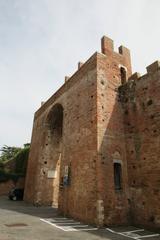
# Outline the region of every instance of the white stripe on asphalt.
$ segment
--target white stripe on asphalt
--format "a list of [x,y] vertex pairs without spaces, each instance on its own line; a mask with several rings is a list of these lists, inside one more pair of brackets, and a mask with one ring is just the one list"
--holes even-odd
[[[60,224],[69,225],[80,224],[80,222],[71,222],[73,223],[69,222],[55,222],[56,224]],[[54,223],[53,221],[52,223]]]
[[[90,227],[87,225],[75,225],[74,228],[77,227]],[[70,226],[65,226],[65,228],[70,228]],[[72,227],[73,227],[73,226],[72,225]]]
[[[121,236],[124,236],[135,240],[140,240],[140,235],[137,234],[131,233],[130,234],[132,234],[132,235],[129,235],[129,233],[128,234],[124,234],[119,232],[119,233],[117,232],[117,234],[121,235]],[[134,234],[134,235],[133,234]]]
[[64,231],[66,230],[62,227],[55,225],[57,224],[51,223],[51,222],[44,219],[40,219],[40,220],[53,226]]
[[160,236],[160,234],[153,234],[141,236],[141,235],[135,233],[135,232],[139,232],[144,231],[144,229],[140,229],[124,232],[117,232],[109,228],[107,228],[105,229],[109,231],[109,232],[124,236],[135,240],[141,240],[143,238],[156,237]]
[[[63,223],[65,224],[69,224],[72,226],[68,226],[62,225],[63,226],[58,225],[59,223],[56,224],[56,222],[54,223],[50,221],[52,221],[55,219],[46,219],[48,220],[44,219],[40,219],[40,220],[53,226],[61,230],[69,232],[67,231],[86,231],[97,230],[98,228],[89,227],[88,225],[81,225],[80,222],[69,223]],[[78,225],[77,225],[78,223],[80,224]],[[74,226],[75,223],[76,225]],[[78,229],[75,228],[77,227]]]
[[140,238],[145,238],[152,237],[156,237],[160,236],[160,234],[154,234],[150,235],[140,236]]
[[115,231],[109,228],[107,228],[105,229],[112,233],[117,233]]
[[137,232],[146,231],[143,229],[139,229],[130,231],[123,232],[121,232],[125,234],[126,233],[132,233]]
[[68,219],[64,220],[60,220],[50,219],[48,220],[59,223],[63,222],[62,223],[68,222],[71,223],[76,221],[73,220],[66,220]]

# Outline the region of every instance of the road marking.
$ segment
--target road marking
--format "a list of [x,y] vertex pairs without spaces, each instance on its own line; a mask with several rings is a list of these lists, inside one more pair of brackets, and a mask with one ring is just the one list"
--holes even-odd
[[65,225],[73,225],[82,224],[79,222],[54,222],[50,221],[53,223]]
[[160,236],[160,234],[151,234],[153,235],[149,235],[141,236],[141,238],[145,238],[152,237],[156,237]]
[[97,228],[86,228],[82,229],[76,229],[76,231],[97,231],[99,229]]
[[64,222],[72,223],[76,221],[73,220],[69,220],[71,219],[66,220],[68,219],[64,220],[62,220],[58,219],[60,220],[50,219],[51,221],[59,223],[66,223]]
[[40,219],[40,220],[53,226],[59,229],[67,232],[72,231],[94,231],[99,229],[88,225],[85,225],[79,222],[77,222],[73,220],[65,218],[65,220],[63,217],[61,221],[61,218],[49,218],[47,219]]
[[130,231],[122,232],[124,233],[128,233],[141,232],[146,230],[143,229],[139,229]]
[[129,231],[126,235],[126,233],[116,233],[118,234],[132,239],[140,240],[139,236],[140,238],[140,235],[133,233],[129,233]]
[[[86,227],[90,227],[87,225],[76,225],[73,227],[79,227],[77,228]],[[66,228],[70,228],[70,226],[65,226]]]
[[109,228],[106,228],[106,230],[112,233],[124,236],[132,239],[139,240],[144,239],[142,238],[156,237],[160,236],[160,234],[154,234],[144,235],[140,235],[136,232],[141,232],[145,231],[144,229],[140,229],[124,232],[117,232]]
[[107,228],[105,229],[112,233],[117,233],[115,231],[109,228]]
[[63,230],[64,231],[65,231],[64,228],[61,227],[56,225],[57,224],[52,223],[49,221],[44,219],[40,219],[40,220],[53,226],[58,228],[59,229]]
[[[77,222],[71,219],[63,218],[49,218],[47,219],[39,219],[42,221],[63,231],[69,232],[74,231],[93,231],[98,230],[98,228],[87,225],[85,225],[79,222]],[[129,231],[119,232],[115,231],[110,228],[106,228],[106,230],[114,234],[116,234],[130,238],[136,240],[143,240],[143,238],[156,237],[160,236],[160,234],[153,234],[153,233],[145,235],[140,235],[137,233],[142,232],[146,231],[143,229],[137,229]]]

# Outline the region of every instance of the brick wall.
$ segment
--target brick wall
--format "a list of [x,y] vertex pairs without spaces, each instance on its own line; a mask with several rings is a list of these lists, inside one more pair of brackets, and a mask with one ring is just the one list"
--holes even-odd
[[8,193],[12,188],[16,187],[20,188],[24,188],[24,182],[25,182],[24,178],[20,178],[16,184],[11,180],[8,181],[3,183],[0,183],[0,196],[4,195],[8,195]]
[[[68,80],[66,82],[60,90],[48,100],[36,114],[34,124],[32,141],[28,166],[25,196],[26,201],[30,201],[39,204],[55,204],[54,200],[56,188],[59,188],[59,181],[65,176],[65,167],[70,165],[70,186],[61,186],[59,194],[59,209],[65,213],[78,219],[82,219],[86,221],[95,222],[96,218],[96,170],[97,148],[97,139],[96,134],[97,130],[96,125],[97,117],[96,110],[96,95],[97,87],[96,83],[97,75],[97,54],[94,54],[86,63],[80,66],[78,71]],[[50,130],[47,119],[51,112],[55,108],[56,104],[60,104],[63,108],[63,136],[61,140],[60,147],[57,148],[57,144],[53,131]],[[58,174],[57,178],[48,178],[48,171],[53,170]],[[55,167],[59,164],[60,171]]]
[[[99,187],[100,197],[103,202],[104,208],[104,212],[102,216],[104,219],[104,223],[108,225],[117,224],[124,224],[128,223],[128,184],[127,163],[126,154],[125,137],[123,119],[123,111],[121,103],[118,101],[117,90],[121,84],[121,74],[120,69],[122,65],[125,68],[128,76],[132,75],[131,74],[131,70],[130,55],[129,50],[124,47],[120,47],[119,53],[114,52],[113,47],[113,41],[105,37],[102,40],[102,52],[104,55],[100,54],[98,60],[98,64],[97,75],[98,73],[97,86],[98,91],[97,98],[97,103],[98,131],[97,135],[98,141],[98,153]],[[116,161],[120,162],[122,166],[122,189],[118,190],[115,189],[114,180],[114,162]]]
[[[89,223],[113,225],[130,223],[152,227],[160,227],[160,209],[159,205],[160,193],[159,189],[160,179],[160,169],[159,158],[160,152],[159,142],[160,82],[160,69],[159,61],[147,67],[147,74],[141,77],[136,73],[131,76],[131,63],[129,50],[121,45],[118,53],[114,52],[113,41],[106,37],[102,37],[102,53],[95,53],[85,64],[79,63],[77,72],[71,78],[65,77],[65,83],[35,114],[32,137],[31,147],[28,165],[25,194],[25,200],[33,203],[47,205],[58,205],[60,211],[65,214]],[[115,189],[114,163],[119,163],[121,167],[121,189]],[[68,169],[70,173],[70,179],[68,187],[64,183],[64,178]]]
[[160,196],[160,165],[159,161],[160,155],[159,137],[160,131],[160,80],[160,66],[159,62],[156,62],[147,67],[147,74],[141,77],[137,73],[132,76],[126,86],[121,87],[120,91],[121,101],[123,103],[126,138],[128,169],[129,177],[130,197],[131,213],[133,224],[145,225],[151,227],[160,227],[160,206],[159,202]]

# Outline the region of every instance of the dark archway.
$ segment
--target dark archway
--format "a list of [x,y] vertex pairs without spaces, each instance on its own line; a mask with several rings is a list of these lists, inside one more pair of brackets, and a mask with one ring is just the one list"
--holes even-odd
[[48,131],[48,145],[49,155],[50,169],[48,173],[48,178],[53,179],[52,186],[50,187],[54,188],[52,190],[53,195],[52,196],[52,203],[54,206],[58,206],[59,191],[60,177],[60,169],[62,153],[63,141],[63,108],[61,104],[57,104],[52,107],[52,108],[48,115],[47,119]]

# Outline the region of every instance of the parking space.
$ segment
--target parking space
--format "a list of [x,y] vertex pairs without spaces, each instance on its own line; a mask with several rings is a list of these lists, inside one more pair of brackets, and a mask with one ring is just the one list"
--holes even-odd
[[60,217],[56,218],[42,219],[40,219],[40,220],[53,226],[64,231],[68,231],[66,232],[73,231],[95,231],[99,229],[94,227],[93,227],[89,225],[87,225],[77,221],[75,221],[71,219]]
[[[39,219],[43,222],[63,231],[68,232],[87,231],[101,231],[101,229],[88,225],[82,223],[74,220],[72,219],[61,217],[57,217],[55,218]],[[147,240],[156,239],[160,239],[160,234],[151,232],[144,229],[136,228],[132,226],[127,226],[129,227],[125,227],[107,228],[103,229],[103,232],[110,233],[113,235],[119,236],[131,239],[138,240],[149,239]]]
[[132,226],[126,227],[107,228],[99,229],[96,227],[85,224],[75,220],[63,217],[58,215],[57,209],[49,207],[35,207],[29,204],[24,203],[23,201],[19,202],[15,201],[10,201],[5,197],[0,197],[0,240],[26,240],[30,239],[37,240],[86,240],[125,240],[134,239],[141,240],[145,239],[150,240],[160,240],[160,236],[158,233],[154,233],[147,231],[143,229],[139,229]]
[[140,240],[146,239],[150,240],[153,239],[157,240],[155,239],[160,239],[160,235],[159,233],[155,233],[148,231],[144,229],[133,228],[131,225],[127,231],[127,226],[126,228],[122,230],[117,228],[116,229],[112,228],[106,228],[107,231],[117,235],[127,237],[131,239]]

